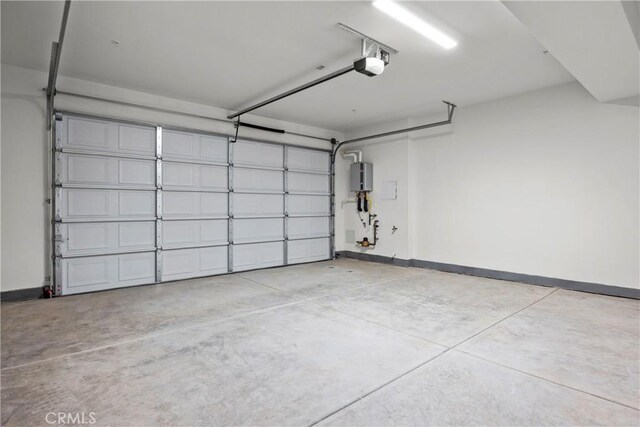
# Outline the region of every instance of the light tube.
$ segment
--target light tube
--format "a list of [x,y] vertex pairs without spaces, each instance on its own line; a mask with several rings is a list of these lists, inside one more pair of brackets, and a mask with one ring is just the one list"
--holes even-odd
[[408,10],[396,3],[389,0],[377,0],[373,2],[374,6],[388,15],[446,49],[450,49],[457,46],[458,42],[423,20]]

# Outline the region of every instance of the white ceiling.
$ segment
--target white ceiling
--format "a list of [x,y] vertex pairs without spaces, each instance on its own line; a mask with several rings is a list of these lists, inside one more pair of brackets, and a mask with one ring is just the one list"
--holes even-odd
[[[213,105],[234,110],[346,66],[359,56],[359,42],[355,37],[335,27],[336,22],[343,22],[399,50],[382,76],[373,78],[351,73],[256,111],[260,115],[344,131],[377,122],[418,116],[445,111],[440,101],[446,99],[463,106],[573,81],[572,76],[550,55],[543,54],[544,48],[501,2],[407,2],[403,4],[422,16],[435,21],[459,40],[459,46],[447,52],[389,18],[366,1],[356,2],[73,2],[60,67],[62,75]],[[48,71],[51,42],[57,40],[63,2],[2,2],[2,63]],[[321,72],[314,68],[321,64],[327,66]],[[121,42],[116,48],[110,40]]]
[[[637,25],[637,17],[628,16],[621,1],[509,1],[504,2],[506,6],[554,56],[599,101],[606,102],[638,95],[640,84],[640,54],[631,25]],[[633,6],[627,5],[631,13],[635,13]]]

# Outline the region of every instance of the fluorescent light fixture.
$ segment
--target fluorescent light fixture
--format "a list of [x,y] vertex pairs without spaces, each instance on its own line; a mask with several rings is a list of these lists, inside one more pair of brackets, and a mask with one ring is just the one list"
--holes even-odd
[[446,49],[451,49],[459,43],[436,28],[426,22],[408,10],[394,2],[387,0],[376,0],[372,4],[377,8],[403,24],[407,26],[431,40]]

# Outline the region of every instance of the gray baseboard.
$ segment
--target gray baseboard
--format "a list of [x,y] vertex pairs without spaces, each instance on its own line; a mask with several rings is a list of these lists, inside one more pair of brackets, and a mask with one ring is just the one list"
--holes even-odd
[[481,277],[500,280],[511,281],[534,285],[552,287],[604,295],[636,299],[640,299],[640,289],[636,289],[586,282],[577,281],[540,276],[474,267],[465,266],[414,259],[406,260],[365,253],[346,251],[340,251],[339,254],[344,257],[374,262],[405,266],[409,266],[447,272]]
[[[552,287],[625,298],[640,299],[640,289],[634,289],[587,282],[576,281],[488,269],[413,259],[401,259],[366,253],[347,251],[337,251],[336,255],[344,257],[405,267],[415,267],[500,280],[511,281],[534,285]],[[39,287],[0,292],[0,302],[21,301],[39,299],[43,297],[42,288]]]
[[43,287],[37,287],[35,288],[29,288],[16,290],[6,291],[0,293],[0,301],[4,303],[5,302],[9,302],[31,300],[43,298]]
[[347,258],[357,259],[365,261],[375,262],[379,263],[390,264],[405,267],[410,267],[410,260],[402,259],[395,258],[372,254],[366,253],[355,252],[347,251],[339,251],[335,254]]

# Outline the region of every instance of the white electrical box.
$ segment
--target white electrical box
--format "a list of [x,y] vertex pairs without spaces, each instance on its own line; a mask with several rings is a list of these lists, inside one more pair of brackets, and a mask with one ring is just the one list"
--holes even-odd
[[373,167],[372,163],[362,162],[357,163],[350,164],[350,192],[369,191],[373,191]]
[[380,190],[382,200],[397,200],[397,181],[383,181],[381,184],[381,192]]

